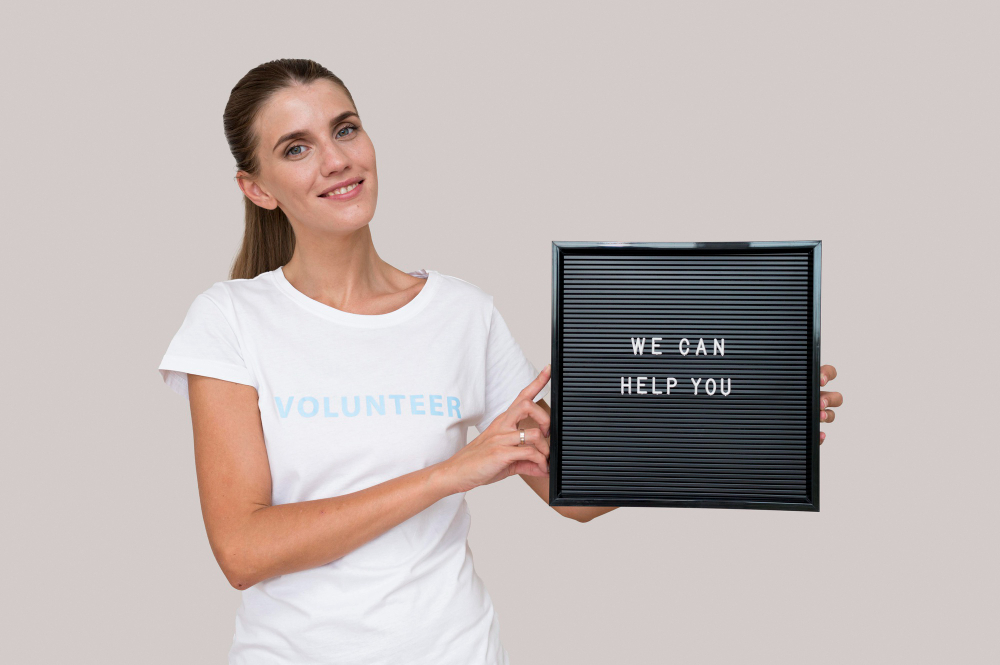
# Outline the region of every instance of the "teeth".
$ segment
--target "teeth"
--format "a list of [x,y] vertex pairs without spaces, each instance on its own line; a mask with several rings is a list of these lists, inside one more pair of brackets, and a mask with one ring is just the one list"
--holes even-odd
[[346,193],[353,190],[359,183],[353,183],[351,185],[334,190],[323,196],[339,195],[340,194]]

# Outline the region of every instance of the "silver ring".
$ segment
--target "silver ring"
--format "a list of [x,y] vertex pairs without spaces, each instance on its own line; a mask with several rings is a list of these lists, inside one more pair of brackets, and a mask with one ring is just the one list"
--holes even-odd
[[520,444],[518,445],[522,445],[525,444],[525,430],[523,429],[519,429],[520,437]]

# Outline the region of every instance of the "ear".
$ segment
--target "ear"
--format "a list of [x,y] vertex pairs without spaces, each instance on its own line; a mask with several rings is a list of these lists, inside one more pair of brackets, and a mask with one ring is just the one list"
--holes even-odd
[[243,171],[239,171],[236,176],[237,183],[244,195],[259,207],[266,209],[273,210],[278,207],[278,203],[276,199],[263,189],[260,186],[249,174]]

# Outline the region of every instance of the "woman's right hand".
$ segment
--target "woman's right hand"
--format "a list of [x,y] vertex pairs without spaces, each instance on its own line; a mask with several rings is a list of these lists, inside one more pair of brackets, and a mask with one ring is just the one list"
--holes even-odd
[[[515,474],[523,474],[543,477],[548,475],[548,438],[550,423],[550,415],[533,400],[549,380],[552,365],[547,365],[532,382],[520,392],[508,409],[493,420],[486,430],[445,462],[454,493],[466,492],[478,486],[493,483]],[[525,444],[521,445],[517,423],[530,416],[541,428],[525,428]]]

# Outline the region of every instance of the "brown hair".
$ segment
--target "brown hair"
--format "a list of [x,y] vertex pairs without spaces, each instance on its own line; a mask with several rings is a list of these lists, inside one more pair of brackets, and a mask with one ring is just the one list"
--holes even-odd
[[[254,177],[260,173],[256,150],[260,139],[254,131],[254,125],[264,106],[277,91],[296,84],[307,85],[318,79],[327,79],[340,86],[357,109],[352,96],[342,80],[320,64],[308,59],[278,59],[260,65],[250,70],[233,88],[223,114],[224,131],[238,171],[244,171]],[[230,271],[230,279],[251,279],[264,272],[273,270],[287,263],[291,259],[295,245],[294,232],[284,212],[279,208],[270,210],[259,207],[244,195],[245,229],[241,247]]]

